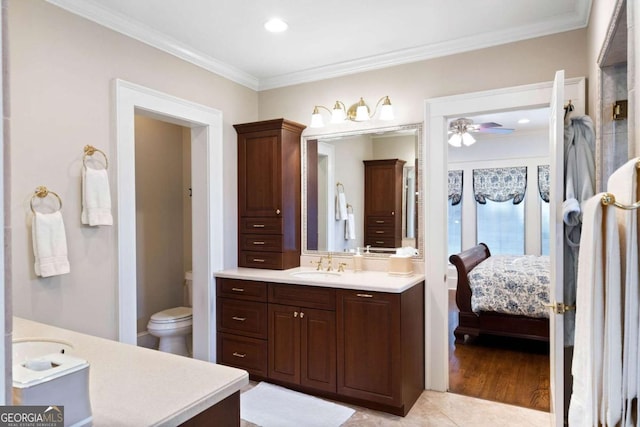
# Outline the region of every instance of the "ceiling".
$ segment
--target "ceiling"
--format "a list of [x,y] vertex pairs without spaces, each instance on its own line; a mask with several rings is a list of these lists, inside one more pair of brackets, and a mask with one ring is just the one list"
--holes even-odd
[[[588,21],[592,0],[406,0],[402,1],[370,0],[365,2],[330,0],[319,1],[307,0],[187,0],[47,0],[48,2],[177,56],[231,80],[256,90],[262,90],[329,78],[468,51],[585,27]],[[279,17],[289,24],[288,32],[268,33],[262,25],[271,17]]]
[[[550,109],[549,107],[511,111],[495,112],[485,114],[464,116],[470,119],[476,124],[488,122],[492,122],[500,124],[504,128],[514,129],[514,132],[510,134],[484,133],[473,133],[474,138],[478,140],[500,140],[498,139],[512,140],[514,136],[523,134],[543,131],[547,131],[549,126]],[[519,123],[523,119],[527,119],[528,123]],[[458,118],[450,118],[449,122]]]

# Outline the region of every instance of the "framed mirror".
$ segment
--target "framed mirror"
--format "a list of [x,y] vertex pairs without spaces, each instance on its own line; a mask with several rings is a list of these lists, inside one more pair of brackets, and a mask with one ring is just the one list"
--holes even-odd
[[422,196],[418,190],[422,175],[422,123],[407,125],[322,135],[305,136],[302,146],[302,207],[303,211],[302,254],[345,253],[354,253],[358,247],[365,255],[388,255],[395,252],[396,248],[409,246],[417,249],[419,259],[423,256],[423,230],[419,227],[423,214]]

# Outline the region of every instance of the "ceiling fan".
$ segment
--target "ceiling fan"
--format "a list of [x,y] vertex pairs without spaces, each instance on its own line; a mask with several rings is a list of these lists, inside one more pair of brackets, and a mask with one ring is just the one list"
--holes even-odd
[[469,133],[482,133],[509,134],[515,130],[511,128],[503,128],[502,125],[494,122],[490,122],[475,124],[472,119],[464,118],[458,118],[450,123],[448,133],[451,135],[448,142],[453,146],[457,147],[461,147],[463,144],[467,146],[471,145],[477,141]]

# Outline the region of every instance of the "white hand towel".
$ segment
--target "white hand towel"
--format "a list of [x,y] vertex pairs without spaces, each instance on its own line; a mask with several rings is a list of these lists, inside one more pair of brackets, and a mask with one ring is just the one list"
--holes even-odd
[[109,183],[106,169],[97,169],[82,167],[82,207],[81,220],[82,224],[87,224],[91,226],[106,225],[112,225],[113,221],[111,211],[111,204]]
[[60,211],[45,214],[36,212],[32,221],[32,236],[35,259],[34,267],[36,275],[43,277],[65,274],[70,272],[70,267],[67,255],[67,250],[66,235],[62,216]]
[[353,213],[348,213],[347,220],[345,226],[345,240],[355,240],[356,236],[355,235],[355,218]]
[[[640,319],[638,306],[640,306],[639,256],[637,232],[637,210],[630,210],[616,209],[620,239],[621,254],[620,258],[622,270],[624,297],[623,317],[624,323],[622,374],[622,398],[624,425],[633,425],[633,415],[632,404],[633,400],[638,394],[638,346],[639,323]],[[617,201],[623,204],[630,204],[635,203],[637,196],[637,173],[636,164],[640,159],[636,158],[629,161],[618,169],[609,177],[607,190],[615,195]]]
[[347,207],[346,197],[344,192],[339,192],[337,196],[336,211],[336,220],[346,220],[348,216]]

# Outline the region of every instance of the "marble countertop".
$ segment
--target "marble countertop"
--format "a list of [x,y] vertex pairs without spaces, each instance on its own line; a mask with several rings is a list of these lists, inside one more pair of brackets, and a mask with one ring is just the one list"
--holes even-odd
[[424,275],[420,273],[404,276],[391,275],[387,272],[373,271],[366,271],[356,272],[348,270],[337,275],[326,274],[318,277],[303,276],[309,273],[314,274],[316,268],[300,267],[287,270],[274,270],[247,268],[239,268],[223,270],[215,273],[215,277],[238,279],[253,280],[271,282],[348,289],[376,292],[401,293],[424,280]]
[[203,361],[121,343],[59,328],[20,318],[14,317],[13,338],[52,338],[70,342],[75,348],[68,354],[87,360],[90,365],[90,396],[94,427],[107,426],[174,426],[180,424],[238,391],[248,383],[248,375],[246,371]]

